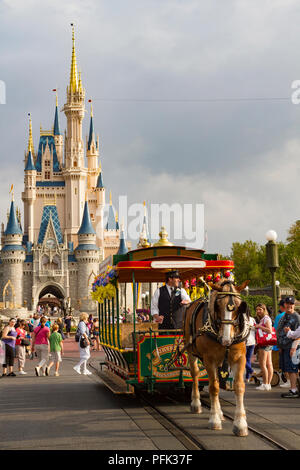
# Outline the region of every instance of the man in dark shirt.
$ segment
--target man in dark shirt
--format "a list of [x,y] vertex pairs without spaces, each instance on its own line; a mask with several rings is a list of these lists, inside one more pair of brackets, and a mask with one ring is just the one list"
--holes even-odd
[[285,299],[285,313],[280,320],[278,326],[276,330],[277,338],[277,345],[281,351],[282,365],[282,371],[287,374],[291,384],[291,388],[288,393],[282,394],[281,397],[286,398],[298,398],[299,394],[297,388],[298,369],[298,365],[293,363],[291,359],[290,352],[293,343],[293,339],[288,338],[286,332],[285,328],[289,328],[290,330],[295,331],[300,325],[300,318],[299,314],[295,310],[295,300],[293,296],[290,296]]
[[191,300],[186,291],[180,287],[180,275],[178,271],[174,270],[166,273],[166,284],[163,286],[157,289],[152,298],[151,303],[151,311],[154,321],[159,322],[159,329],[174,329],[175,325],[175,320],[172,315],[183,305],[190,303]]

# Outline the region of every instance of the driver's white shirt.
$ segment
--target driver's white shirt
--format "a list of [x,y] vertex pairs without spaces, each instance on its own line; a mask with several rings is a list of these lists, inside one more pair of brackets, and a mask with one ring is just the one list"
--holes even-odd
[[[160,288],[158,288],[152,297],[151,302],[151,315],[159,315],[159,310],[158,305],[160,293]],[[189,296],[184,288],[182,288],[180,289],[181,293],[181,298],[182,300],[186,300],[189,302],[191,302],[191,300]],[[166,285],[166,286],[171,297],[171,295],[172,287],[167,284]]]

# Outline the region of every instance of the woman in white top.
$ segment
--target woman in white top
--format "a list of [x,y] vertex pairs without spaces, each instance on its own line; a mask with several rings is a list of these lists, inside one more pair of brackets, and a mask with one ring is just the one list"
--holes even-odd
[[79,344],[80,359],[79,362],[72,368],[79,374],[81,374],[80,368],[82,364],[83,365],[83,369],[82,374],[85,375],[89,375],[93,374],[87,369],[87,361],[90,357],[90,345],[84,348],[83,349],[80,345],[81,339],[84,338],[89,341],[89,329],[87,325],[88,323],[88,314],[83,312],[80,316],[80,321],[78,327],[78,332],[80,333]]
[[[262,374],[263,382],[259,387],[255,387],[259,390],[271,390],[271,382],[273,375],[272,352],[272,346],[262,346],[264,347],[259,347],[258,352],[259,363]],[[269,315],[265,304],[258,304],[256,308],[256,314],[260,321],[255,327],[255,328],[271,334],[272,332],[272,323],[271,319]]]
[[249,322],[250,326],[250,332],[246,342],[246,381],[249,382],[252,374],[254,372],[252,368],[251,361],[256,342],[255,337],[256,330],[255,327],[256,323],[254,318],[250,316]]

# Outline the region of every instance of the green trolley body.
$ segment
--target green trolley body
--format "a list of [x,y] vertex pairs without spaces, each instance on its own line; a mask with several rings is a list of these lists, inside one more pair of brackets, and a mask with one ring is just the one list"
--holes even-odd
[[[126,384],[127,390],[134,388],[146,390],[151,393],[167,387],[183,389],[192,385],[192,379],[189,369],[188,356],[186,352],[180,353],[183,346],[183,330],[158,330],[158,324],[151,321],[137,323],[137,309],[140,285],[146,283],[149,287],[150,293],[154,283],[155,288],[164,281],[166,271],[176,268],[180,273],[182,280],[203,279],[208,274],[219,273],[233,269],[233,262],[229,260],[219,260],[217,255],[205,255],[203,250],[192,250],[184,247],[164,246],[134,250],[124,255],[115,255],[110,257],[100,265],[100,276],[108,278],[112,269],[115,274],[113,281],[114,288],[112,298],[102,296],[98,306],[100,341],[106,356],[104,363],[108,372]],[[199,381],[200,387],[208,384],[207,372],[199,359],[198,365],[200,370]],[[129,292],[132,296],[132,316],[130,319],[127,310]],[[121,306],[125,313],[121,315]],[[106,290],[102,288],[101,295]]]

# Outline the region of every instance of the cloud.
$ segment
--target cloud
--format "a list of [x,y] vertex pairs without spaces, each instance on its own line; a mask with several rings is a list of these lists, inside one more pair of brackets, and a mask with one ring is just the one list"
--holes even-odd
[[[70,21],[76,23],[76,50],[87,98],[93,98],[95,130],[100,134],[101,156],[105,187],[113,189],[113,200],[120,194],[128,194],[129,201],[204,203],[209,251],[229,252],[232,241],[251,238],[264,244],[264,233],[270,228],[277,230],[281,239],[285,239],[287,229],[298,217],[296,190],[299,174],[298,165],[299,143],[299,108],[288,101],[234,101],[239,98],[256,98],[289,97],[291,81],[300,78],[297,48],[300,38],[298,0],[267,0],[263,2],[239,0],[201,2],[194,0],[104,1],[89,0],[43,1],[1,0],[0,5],[0,49],[2,66],[0,79],[6,82],[7,104],[0,106],[0,160],[2,164],[0,214],[4,222],[9,204],[8,187],[13,182],[20,199],[23,182],[23,156],[28,134],[27,112],[32,112],[35,147],[38,143],[40,122],[45,129],[51,129],[54,116],[54,98],[51,88],[58,88],[60,107],[64,102],[70,67],[71,49]],[[63,131],[67,123],[62,112],[59,125]],[[88,131],[88,119],[84,120],[84,136]],[[285,174],[289,174],[289,183],[285,184]],[[151,101],[129,101],[136,99]]]
[[[131,170],[122,169],[122,176],[123,184],[119,181],[119,194],[127,194],[128,202],[132,204],[146,200],[148,209],[151,214],[151,204],[164,203],[171,205],[175,203],[196,205],[203,202],[205,208],[205,228],[208,232],[208,251],[229,254],[233,240],[242,242],[247,239],[251,239],[261,244],[265,244],[265,233],[270,229],[277,231],[280,240],[285,241],[288,228],[297,218],[298,199],[296,194],[296,190],[300,175],[299,163],[300,139],[294,139],[285,143],[281,148],[273,150],[259,157],[260,165],[250,167],[245,177],[241,178],[239,171],[234,169],[227,176],[217,171],[213,176],[204,172],[195,174],[191,176],[167,173],[145,173],[144,168],[140,166],[135,168],[135,177],[130,179]],[[174,230],[174,225],[170,233],[171,240]],[[125,184],[130,180],[130,186]],[[287,210],[287,200],[289,200],[289,205]]]

